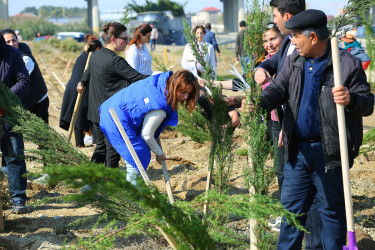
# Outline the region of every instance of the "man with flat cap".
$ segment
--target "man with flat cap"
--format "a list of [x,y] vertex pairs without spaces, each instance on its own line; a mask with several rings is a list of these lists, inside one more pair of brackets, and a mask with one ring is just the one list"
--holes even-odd
[[[285,153],[284,179],[280,202],[291,212],[298,214],[305,214],[309,209],[316,194],[318,210],[322,221],[321,237],[323,248],[331,250],[340,249],[346,244],[346,220],[337,121],[336,104],[345,105],[346,127],[350,166],[357,155],[362,142],[363,131],[362,116],[372,115],[374,102],[367,80],[360,61],[344,50],[340,50],[340,60],[341,74],[343,86],[334,87],[334,81],[329,34],[327,27],[327,17],[322,11],[309,9],[296,15],[286,22],[285,27],[292,31],[292,42],[298,52],[287,57],[282,70],[261,95],[261,106],[269,111],[286,102],[282,130]],[[301,249],[303,236],[303,232],[294,228],[283,222],[280,231],[278,249]],[[297,217],[303,226],[306,221],[306,215]]]

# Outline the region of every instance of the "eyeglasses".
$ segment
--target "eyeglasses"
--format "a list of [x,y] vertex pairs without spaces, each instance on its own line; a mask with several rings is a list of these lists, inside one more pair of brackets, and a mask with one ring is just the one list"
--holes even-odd
[[269,38],[268,42],[267,40],[263,40],[263,45],[274,43],[276,39],[280,37],[281,36],[277,36]]
[[129,42],[129,37],[119,37],[121,36],[117,37],[121,39],[125,41],[123,42],[127,42],[125,43]]
[[276,28],[278,28],[276,24],[272,22],[267,24],[267,29]]

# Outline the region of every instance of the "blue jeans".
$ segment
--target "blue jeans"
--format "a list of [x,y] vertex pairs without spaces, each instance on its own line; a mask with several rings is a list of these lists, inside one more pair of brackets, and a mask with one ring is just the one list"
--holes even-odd
[[156,47],[156,39],[150,39],[151,52],[152,51],[154,51]]
[[[281,197],[281,202],[288,211],[298,214],[305,214],[298,218],[299,222],[304,226],[306,225],[306,214],[309,210],[313,202],[315,195],[317,204],[317,209],[322,221],[321,238],[323,248],[331,250],[340,249],[346,244],[346,218],[341,168],[337,168],[325,170],[325,164],[323,154],[322,146],[320,142],[312,142],[296,140],[294,144],[294,148],[290,155],[290,160],[284,165],[284,179]],[[278,247],[279,250],[292,249],[301,249],[302,245],[302,241],[304,233],[283,222],[281,226]]]
[[283,171],[285,162],[284,159],[284,147],[278,147],[278,143],[279,135],[281,128],[280,124],[276,121],[272,121],[272,137],[273,145],[274,163],[275,173],[276,173],[279,189],[279,197],[281,197],[281,193],[283,181],[284,179],[284,175]]
[[27,185],[27,179],[21,176],[26,173],[26,167],[24,153],[24,144],[23,139],[21,135],[6,131],[1,137],[1,149],[8,172],[8,186],[11,197],[13,201],[20,200],[26,201],[26,195],[25,193]]
[[246,68],[245,64],[246,66],[250,61],[250,60],[249,56],[244,56],[240,58],[241,66],[243,74],[245,74],[245,66]]

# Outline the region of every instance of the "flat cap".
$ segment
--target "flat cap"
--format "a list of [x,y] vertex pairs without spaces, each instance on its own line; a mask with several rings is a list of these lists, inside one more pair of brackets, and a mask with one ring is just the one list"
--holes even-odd
[[322,28],[327,26],[327,17],[323,11],[313,9],[309,9],[301,12],[295,15],[285,23],[285,28],[289,29],[290,30],[304,30],[310,28]]

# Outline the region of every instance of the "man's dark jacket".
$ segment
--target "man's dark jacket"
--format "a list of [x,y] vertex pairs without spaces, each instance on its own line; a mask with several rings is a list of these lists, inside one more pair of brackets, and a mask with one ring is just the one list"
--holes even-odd
[[31,51],[29,47],[26,43],[19,43],[19,48],[22,54],[22,56],[27,56],[31,58],[34,63],[34,68],[31,74],[30,75],[30,89],[27,95],[23,98],[22,103],[26,110],[30,108],[39,102],[41,98],[47,94],[47,88],[39,67],[38,64],[33,56]]
[[83,74],[81,80],[83,87],[90,85],[88,118],[95,123],[99,123],[100,118],[99,115],[99,106],[110,97],[122,89],[137,81],[148,77],[148,75],[141,74],[129,65],[123,57],[118,56],[113,51],[103,47],[101,50],[93,53],[90,59],[88,68]]
[[[283,68],[276,78],[272,80],[270,85],[262,92],[261,99],[261,104],[263,108],[270,110],[286,103],[282,124],[283,132],[283,140],[285,151],[285,160],[288,161],[296,138],[293,137],[301,98],[303,92],[304,76],[304,68],[305,58],[295,53],[286,58]],[[340,50],[340,60],[342,83],[350,91],[350,104],[345,107],[345,115],[347,134],[347,138],[350,166],[352,166],[354,158],[358,155],[359,148],[362,143],[363,133],[362,116],[367,116],[373,113],[374,97],[370,92],[370,88],[368,83],[360,61],[344,50]],[[333,98],[332,89],[334,85],[333,68],[332,63],[331,54],[330,52],[324,69],[321,78],[318,96],[318,107],[320,127],[320,133],[323,150],[326,170],[328,169],[341,166],[336,106]]]
[[204,37],[204,40],[208,43],[212,44],[215,50],[219,53],[220,53],[220,51],[216,40],[215,33],[210,31],[211,30],[206,29],[206,33]]
[[20,99],[22,103],[23,103],[29,91],[30,87],[30,80],[29,75],[22,58],[20,50],[12,47],[6,44],[5,40],[1,34],[0,36],[0,80],[5,83],[12,93],[16,94]]

